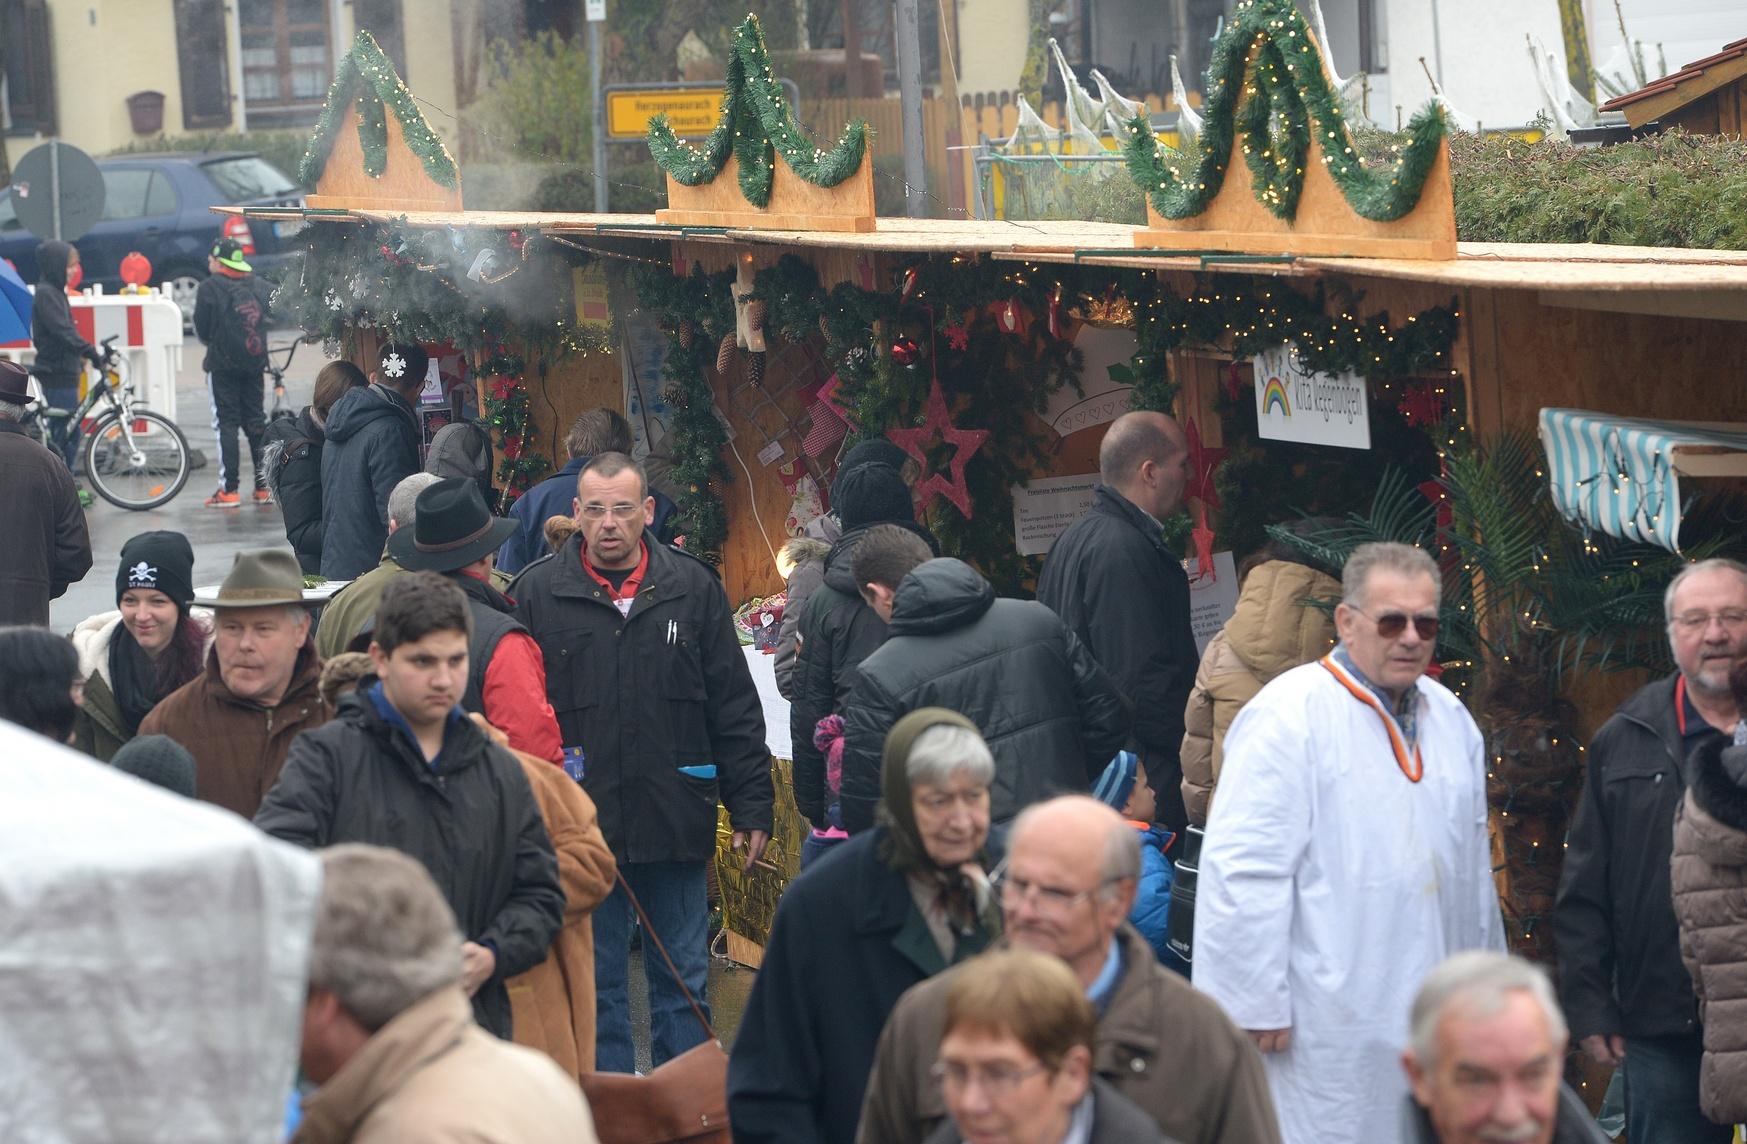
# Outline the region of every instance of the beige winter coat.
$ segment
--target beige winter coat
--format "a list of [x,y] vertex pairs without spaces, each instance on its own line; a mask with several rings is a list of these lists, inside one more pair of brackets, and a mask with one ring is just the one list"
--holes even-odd
[[1336,579],[1299,563],[1268,561],[1253,568],[1245,578],[1233,616],[1211,641],[1201,659],[1185,714],[1185,735],[1181,751],[1182,791],[1190,822],[1205,826],[1213,792],[1223,765],[1223,739],[1240,709],[1277,675],[1328,653],[1335,641],[1333,621],[1320,609],[1305,604],[1306,599],[1338,599],[1341,589]]

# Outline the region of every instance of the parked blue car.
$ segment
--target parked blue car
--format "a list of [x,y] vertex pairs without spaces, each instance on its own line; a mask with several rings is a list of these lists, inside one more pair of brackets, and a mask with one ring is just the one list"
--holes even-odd
[[[95,160],[107,187],[102,220],[74,243],[80,252],[86,284],[100,283],[111,294],[121,286],[119,263],[131,251],[139,251],[152,263],[154,284],[167,284],[190,329],[197,287],[208,276],[207,255],[222,233],[242,241],[255,270],[273,279],[291,251],[290,237],[303,225],[299,222],[272,222],[213,214],[209,208],[217,205],[302,206],[303,191],[295,182],[258,155],[250,152],[134,153]],[[26,282],[37,281],[36,247],[43,239],[23,229],[17,218],[10,193],[0,194],[0,256],[12,261]]]

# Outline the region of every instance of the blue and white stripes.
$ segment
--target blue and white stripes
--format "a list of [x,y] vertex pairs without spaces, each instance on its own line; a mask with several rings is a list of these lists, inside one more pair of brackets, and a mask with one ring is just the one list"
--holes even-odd
[[1727,433],[1686,425],[1607,415],[1583,410],[1543,408],[1539,416],[1539,431],[1548,460],[1551,495],[1562,514],[1577,524],[1623,539],[1647,542],[1678,553],[1681,503],[1679,477],[1674,465],[1674,449],[1684,445],[1715,446],[1747,451],[1747,433]]

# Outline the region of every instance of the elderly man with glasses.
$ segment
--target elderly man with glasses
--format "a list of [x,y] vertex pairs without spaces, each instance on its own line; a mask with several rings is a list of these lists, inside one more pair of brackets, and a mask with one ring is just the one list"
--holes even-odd
[[[1280,1138],[1261,1063],[1254,1046],[1215,1003],[1159,963],[1144,938],[1127,921],[1141,868],[1138,833],[1113,809],[1085,795],[1069,795],[1034,804],[1014,819],[1006,860],[995,873],[1008,947],[1046,954],[1066,964],[1097,1017],[1090,1045],[1090,1074],[1140,1108],[1163,1135],[1187,1144],[1277,1144]],[[949,1068],[938,1070],[954,983],[973,961],[913,986],[899,1000],[880,1037],[856,1139],[859,1144],[931,1140],[954,1110]],[[983,1115],[957,1125],[980,1140]]]
[[1226,738],[1224,772],[1206,829],[1196,907],[1193,984],[1219,1002],[1261,1049],[1287,1144],[1368,1144],[1395,1139],[1406,1085],[1395,1062],[1408,1040],[1406,1017],[1414,992],[1432,967],[1462,949],[1503,948],[1502,924],[1491,871],[1482,737],[1459,700],[1427,675],[1437,634],[1441,576],[1425,551],[1401,544],[1365,544],[1355,550],[1343,570],[1343,599],[1334,612],[1340,643],[1328,656],[1274,678],[1239,714]]
[[[655,961],[649,975],[653,1063],[657,1066],[702,1042],[703,1035],[686,993],[704,1005],[707,952],[706,864],[714,857],[718,800],[727,807],[747,870],[761,857],[772,825],[773,789],[761,702],[740,648],[722,583],[704,562],[661,543],[650,529],[655,507],[643,469],[623,453],[594,455],[579,473],[574,508],[578,530],[554,557],[531,564],[511,586],[518,621],[541,644],[549,699],[558,716],[565,769],[585,787],[600,812],[599,823],[626,883],[630,884],[683,979],[683,985]],[[628,960],[633,908],[619,887],[595,910],[598,1069],[629,1074],[634,1066],[628,995]]]
[[1692,983],[1681,957],[1670,875],[1675,817],[1688,785],[1687,761],[1697,747],[1731,737],[1741,716],[1729,686],[1730,665],[1747,653],[1747,565],[1713,558],[1689,566],[1671,581],[1665,593],[1665,615],[1672,656],[1678,670],[1628,697],[1596,735],[1587,752],[1587,780],[1572,823],[1553,919],[1560,960],[1560,992],[1571,1035],[1595,1061],[1623,1066],[1628,1135],[1634,1144],[1705,1144],[1732,1140],[1732,1129],[1710,1123],[1700,1111],[1699,1082],[1703,1035]]

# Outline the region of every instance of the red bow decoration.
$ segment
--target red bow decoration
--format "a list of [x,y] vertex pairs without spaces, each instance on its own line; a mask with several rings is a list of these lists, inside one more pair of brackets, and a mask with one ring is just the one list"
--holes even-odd
[[1215,479],[1216,472],[1229,453],[1229,449],[1204,446],[1195,417],[1189,417],[1185,430],[1191,467],[1191,475],[1184,494],[1188,497],[1199,500],[1203,506],[1211,508],[1222,507]]
[[[924,504],[935,492],[945,497],[955,505],[967,520],[973,516],[970,494],[964,479],[964,470],[968,461],[990,436],[989,430],[966,430],[957,428],[952,424],[939,382],[936,378],[931,384],[923,425],[917,428],[889,430],[886,435],[920,463],[922,474],[915,487],[914,495],[917,504]],[[938,439],[955,447],[949,466],[950,479],[932,468],[926,449]]]

